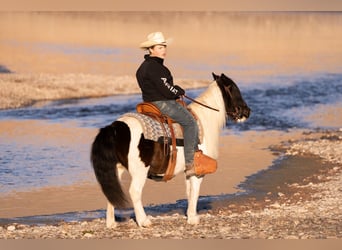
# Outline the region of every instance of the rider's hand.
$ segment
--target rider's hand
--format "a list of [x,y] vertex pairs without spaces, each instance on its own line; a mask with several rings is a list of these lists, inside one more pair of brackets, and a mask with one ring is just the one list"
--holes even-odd
[[185,90],[180,87],[181,86],[175,85],[174,88],[177,89],[178,92],[177,93],[178,96],[183,96],[185,94]]

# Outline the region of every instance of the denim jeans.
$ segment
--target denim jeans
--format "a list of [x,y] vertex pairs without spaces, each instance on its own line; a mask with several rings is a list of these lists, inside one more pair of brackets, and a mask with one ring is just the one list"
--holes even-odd
[[189,164],[193,163],[194,157],[194,153],[198,148],[198,129],[197,122],[189,111],[184,107],[180,104],[174,100],[167,100],[163,101],[155,101],[153,102],[160,110],[163,114],[167,115],[182,126],[183,128],[184,145],[184,149],[185,163]]

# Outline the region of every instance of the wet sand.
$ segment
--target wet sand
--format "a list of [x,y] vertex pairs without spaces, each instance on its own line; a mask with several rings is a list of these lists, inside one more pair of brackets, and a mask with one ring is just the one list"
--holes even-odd
[[[214,174],[206,177],[202,185],[201,196],[212,195],[231,194],[241,191],[236,188],[247,177],[271,166],[276,157],[269,148],[289,139],[297,139],[303,131],[292,130],[287,132],[271,131],[250,131],[237,134],[230,134],[229,125],[221,139],[218,171]],[[0,218],[7,218],[38,215],[102,209],[106,207],[106,202],[94,178],[90,183],[76,183],[72,186],[54,187],[45,188],[38,190],[19,191],[8,194],[0,194],[0,198],[2,205],[0,209]],[[0,136],[7,141],[14,141],[20,144],[31,143],[49,143],[57,147],[67,144],[73,144],[76,149],[78,145],[91,145],[98,129],[80,128],[71,124],[58,124],[27,120],[23,121],[14,120],[10,121],[2,120],[0,124]],[[49,74],[46,78],[35,77],[25,78],[19,83],[24,83],[28,89],[39,91],[42,96],[54,95],[53,91],[60,92],[55,96],[50,96],[46,99],[70,98],[70,92],[79,97],[91,96],[95,94],[103,93],[98,89],[109,89],[116,83],[111,84],[106,81],[98,81],[98,88],[90,95],[82,83],[76,87],[73,78],[63,84],[68,77],[54,78]],[[145,187],[143,200],[145,205],[172,203],[185,197],[184,177],[180,175],[167,183],[158,183],[148,180]],[[308,113],[305,119],[320,126],[342,127],[341,111],[340,107],[326,106],[321,106],[318,113]],[[20,88],[18,84],[7,84],[6,91],[13,93],[5,96],[13,103],[19,103],[23,96],[33,101],[35,91],[25,91],[26,88]],[[92,82],[95,76],[83,76],[83,82],[88,83]],[[15,74],[0,77],[4,79],[17,79],[21,77]],[[129,177],[127,175],[125,185],[126,191]],[[44,88],[38,87],[42,83],[45,78]],[[92,175],[91,168],[89,164],[89,174]],[[83,157],[89,158],[88,153]]]
[[[152,28],[168,30],[167,34],[176,37],[174,47],[170,47],[169,65],[174,68],[177,79],[186,79],[181,85],[186,88],[205,86],[208,80],[189,80],[185,77],[204,79],[210,78],[210,73],[218,68],[231,74],[233,78],[246,81],[254,84],[258,79],[282,75],[313,74],[317,72],[339,72],[341,59],[341,29],[339,16],[297,16],[285,14],[275,17],[271,15],[253,15],[247,18],[240,14],[229,17],[231,25],[227,27],[225,18],[208,14],[199,17],[194,14],[184,19],[183,14],[165,13],[159,17],[151,16],[148,22],[141,23],[141,15],[129,20],[121,16],[113,26],[113,21],[117,17],[72,15],[18,14],[5,13],[0,19],[6,38],[0,46],[4,65],[14,74],[0,74],[0,109],[16,108],[33,104],[37,101],[101,96],[139,92],[132,74],[144,55],[138,53],[136,46]],[[234,204],[216,204],[215,210],[204,215],[204,232],[200,226],[192,230],[185,225],[184,215],[162,216],[154,218],[157,230],[159,225],[178,226],[168,235],[162,235],[169,230],[162,226],[159,235],[152,229],[148,231],[138,230],[133,221],[122,225],[119,231],[105,231],[103,220],[94,221],[95,228],[87,229],[87,225],[62,224],[60,238],[91,238],[96,229],[100,234],[97,238],[124,237],[119,233],[130,231],[125,237],[141,238],[167,238],[179,231],[178,238],[213,237],[237,237],[266,238],[268,234],[263,227],[281,223],[282,233],[294,223],[305,224],[296,218],[287,224],[286,217],[300,210],[300,206],[284,205],[289,213],[280,218],[266,220],[252,236],[239,234],[240,230],[254,229],[253,218],[259,218],[262,223],[264,217],[252,216],[248,206],[243,207],[244,215],[235,213]],[[231,194],[241,191],[236,187],[247,177],[272,166],[278,155],[269,149],[284,142],[301,138],[303,131],[294,130],[286,132],[272,131],[251,131],[233,135],[228,132],[221,137],[221,142],[218,172],[204,178],[200,196],[213,196]],[[0,195],[0,218],[6,218],[105,209],[106,202],[95,180],[88,183],[78,183],[68,186],[44,188]],[[72,135],[77,135],[78,143],[91,143],[97,130],[71,127],[66,128],[58,124],[49,124],[37,122],[0,121],[1,136],[25,143],[35,138],[37,143],[47,140],[55,145],[71,142]],[[167,183],[146,182],[143,199],[145,205],[173,203],[185,197],[184,176],[178,176]],[[307,115],[306,119],[318,126],[342,127],[342,108],[322,106],[317,113]],[[116,46],[125,49],[123,53],[135,53],[133,59],[117,63],[126,57],[112,53],[110,58],[101,55],[95,60],[88,60],[96,55],[84,55],[77,50],[70,53],[61,53],[64,49],[87,48],[102,48],[109,49]],[[43,227],[50,235],[41,235],[33,232],[28,238],[41,237],[56,238],[59,234],[52,229]],[[2,237],[12,238],[11,231],[1,227]],[[179,18],[170,26],[168,14]],[[80,225],[79,235],[73,235],[74,229]],[[311,164],[311,161],[298,161],[294,164]],[[160,26],[154,26],[155,18],[160,18]],[[304,197],[310,192],[305,189],[299,197]],[[49,34],[49,26],[55,26],[55,31]],[[223,35],[218,43],[216,33]],[[223,52],[227,55],[222,58],[216,57]],[[183,64],[179,64],[186,55],[187,61]],[[113,36],[113,28],[117,33],[123,36]],[[259,211],[264,203],[257,203]],[[27,237],[17,230],[19,237]],[[52,43],[57,47],[45,47]],[[212,40],[202,39],[204,35]],[[215,232],[212,225],[218,225]],[[319,37],[315,27],[319,27]],[[88,36],[95,33],[99,36]],[[268,214],[267,208],[263,213]],[[197,67],[201,70],[192,70]]]
[[[274,131],[266,132],[247,132],[240,135],[226,135],[221,137],[219,163],[219,167],[217,172],[211,175],[206,176],[201,188],[201,195],[213,195],[228,194],[238,192],[237,185],[241,182],[245,180],[245,177],[257,172],[270,166],[276,157],[268,148],[272,145],[277,144],[284,140],[296,137],[301,132],[286,133]],[[0,195],[2,205],[0,209],[0,218],[6,218],[50,214],[101,209],[106,207],[106,201],[94,178],[93,182],[85,183],[79,183],[71,186],[42,188],[38,190],[32,190],[25,192],[14,192]],[[42,141],[64,144],[66,140],[70,142],[76,139],[81,143],[87,143],[90,145],[96,133],[97,129],[71,128],[67,128],[58,124],[46,124],[39,122],[30,122],[0,121],[0,131],[7,131],[7,139],[11,139],[23,143],[30,141],[33,136],[37,142]],[[184,176],[180,175],[166,183],[155,182],[148,179],[144,190],[143,199],[145,205],[169,203],[173,203],[177,200],[185,198],[185,191]],[[124,186],[127,193],[129,176],[125,174]],[[71,135],[75,133],[71,138],[67,134]],[[91,168],[89,174],[92,174]]]
[[[312,133],[305,132],[298,140],[287,141],[273,149],[277,152],[282,151],[288,157],[292,158],[293,172],[296,168],[302,169],[303,164],[316,169],[316,171],[309,170],[305,176],[294,176],[290,182],[286,175],[286,170],[280,169],[284,177],[283,182],[278,174],[278,181],[271,180],[275,189],[265,190],[264,195],[260,197],[249,194],[212,202],[215,206],[210,206],[210,200],[204,201],[200,199],[199,206],[201,222],[198,226],[186,225],[186,218],[181,210],[168,214],[157,212],[151,219],[153,226],[146,228],[139,228],[129,214],[127,220],[122,220],[114,229],[106,229],[104,217],[87,220],[63,222],[56,222],[48,225],[26,225],[22,221],[8,222],[0,226],[0,238],[5,239],[337,239],[342,237],[341,216],[341,202],[342,198],[341,185],[342,181],[341,168],[342,159],[340,154],[342,147],[341,141],[342,137],[341,131],[320,131]],[[266,178],[277,177],[277,173],[261,175]],[[152,208],[147,211],[151,214]]]

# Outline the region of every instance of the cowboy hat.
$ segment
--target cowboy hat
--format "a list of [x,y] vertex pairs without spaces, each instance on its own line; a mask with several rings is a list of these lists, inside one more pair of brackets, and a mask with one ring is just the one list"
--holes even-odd
[[143,49],[147,49],[155,45],[168,45],[168,44],[170,41],[170,39],[165,39],[162,33],[163,32],[152,32],[154,33],[150,33],[147,37],[148,40],[142,43],[141,43],[139,47]]

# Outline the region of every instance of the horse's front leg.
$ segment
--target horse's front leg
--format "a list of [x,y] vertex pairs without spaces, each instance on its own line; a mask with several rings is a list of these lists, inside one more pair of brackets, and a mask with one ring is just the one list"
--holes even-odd
[[136,165],[131,164],[131,166],[134,166],[134,169],[130,169],[129,173],[130,172],[132,179],[129,190],[130,195],[133,205],[137,224],[141,227],[148,227],[152,224],[149,218],[147,217],[143,207],[142,200],[142,194],[143,188],[145,184],[147,176],[148,168],[146,167],[142,164],[134,164]]
[[199,196],[200,188],[203,178],[198,178],[195,176],[193,176],[186,180],[187,195],[188,199],[187,219],[188,224],[190,224],[194,225],[199,224],[200,220],[199,216],[197,214],[197,204]]
[[110,202],[107,202],[106,219],[106,227],[109,228],[115,228],[117,224],[116,224],[115,220],[114,207]]

